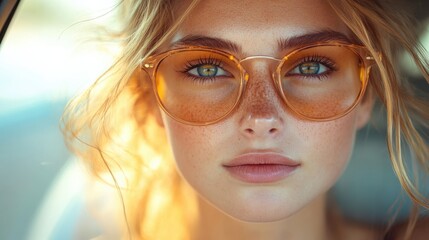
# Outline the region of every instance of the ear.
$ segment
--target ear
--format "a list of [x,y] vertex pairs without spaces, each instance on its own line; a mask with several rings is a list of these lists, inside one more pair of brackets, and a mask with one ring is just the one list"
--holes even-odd
[[365,94],[359,104],[356,108],[357,113],[357,117],[356,126],[360,129],[366,125],[371,117],[372,110],[374,105],[375,99],[374,93],[368,88]]

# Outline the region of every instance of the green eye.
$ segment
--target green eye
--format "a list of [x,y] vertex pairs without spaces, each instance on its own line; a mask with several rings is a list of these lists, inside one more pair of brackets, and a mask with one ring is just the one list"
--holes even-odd
[[335,69],[335,62],[330,59],[326,57],[320,56],[307,56],[309,57],[304,57],[296,63],[292,70],[287,73],[287,75],[291,76],[314,77],[325,76]]
[[218,71],[218,67],[214,65],[206,64],[196,67],[196,70],[198,74],[198,76],[203,77],[214,77],[216,76]]
[[[311,74],[309,75],[315,74],[319,74],[319,71],[321,67],[321,65],[320,63],[312,62],[307,62],[309,63],[304,63],[298,66],[299,68],[299,73],[302,74]],[[322,70],[326,71],[325,68],[324,70],[322,65]]]
[[230,74],[219,66],[218,66],[214,64],[202,64],[194,66],[189,70],[187,71],[189,74],[195,77],[200,78],[214,78],[224,76],[230,76]]

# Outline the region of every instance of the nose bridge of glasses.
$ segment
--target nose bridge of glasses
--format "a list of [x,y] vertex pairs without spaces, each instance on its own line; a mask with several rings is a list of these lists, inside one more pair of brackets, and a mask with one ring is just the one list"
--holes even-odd
[[[276,63],[277,64],[281,62],[283,60],[281,59],[270,56],[264,55],[252,55],[254,56],[249,56],[242,59],[239,62],[241,65],[246,62],[248,62],[252,60],[269,60]],[[249,75],[247,71],[245,71],[246,73],[244,77],[248,80],[250,76]],[[272,72],[272,77],[274,77],[274,73],[275,69],[270,67],[269,67]],[[270,63],[268,66],[270,65],[273,66]]]
[[[249,56],[241,60],[239,64],[245,63],[243,67],[245,69],[245,76],[246,80],[252,79],[251,81],[247,82],[244,94],[243,106],[247,106],[247,111],[259,116],[260,115],[271,115],[269,112],[274,112],[274,98],[279,100],[282,98],[277,98],[279,93],[277,83],[275,80],[275,72],[277,65],[283,60],[274,57],[263,55],[256,55],[254,56]],[[254,62],[249,60],[265,60]],[[266,114],[262,114],[263,111]]]
[[249,56],[244,58],[240,60],[240,63],[242,63],[246,61],[258,59],[263,59],[270,60],[274,61],[279,62],[282,60],[271,56],[261,55],[255,55],[253,56]]

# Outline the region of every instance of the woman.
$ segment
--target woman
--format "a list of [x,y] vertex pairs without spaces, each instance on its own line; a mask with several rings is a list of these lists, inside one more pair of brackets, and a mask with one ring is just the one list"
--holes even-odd
[[388,234],[382,229],[354,224],[343,219],[328,206],[327,191],[334,185],[346,166],[352,151],[356,132],[368,122],[375,99],[379,99],[386,108],[388,143],[392,164],[404,188],[417,205],[428,207],[428,199],[421,195],[406,170],[401,155],[402,137],[409,143],[421,165],[427,168],[429,156],[427,145],[414,127],[418,120],[425,124],[429,118],[427,105],[413,96],[396,72],[395,50],[398,45],[410,52],[427,80],[428,64],[403,18],[387,10],[376,1],[292,0],[266,2],[258,1],[209,1],[126,1],[122,3],[126,19],[123,32],[124,50],[117,63],[87,92],[70,104],[65,128],[70,144],[88,163],[97,176],[108,172],[121,194],[129,235],[132,239],[381,239],[387,236],[402,239],[418,237],[418,231],[411,231],[418,216],[412,216],[409,230],[395,228]]

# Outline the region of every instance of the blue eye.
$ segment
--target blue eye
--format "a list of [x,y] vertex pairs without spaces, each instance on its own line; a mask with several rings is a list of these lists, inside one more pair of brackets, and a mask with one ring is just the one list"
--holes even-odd
[[195,66],[186,72],[196,77],[207,78],[211,78],[219,76],[223,76],[227,75],[226,71],[225,71],[221,68],[220,67],[213,64],[202,64]]
[[337,70],[336,69],[335,63],[331,60],[329,58],[317,56],[309,56],[311,57],[306,57],[299,61],[292,70],[287,73],[287,75],[291,76],[295,75],[297,76],[312,77],[319,77],[326,76],[333,71]]
[[303,75],[318,75],[323,74],[329,71],[329,68],[326,66],[318,62],[307,62],[300,64],[290,71],[289,74],[291,74],[296,75],[294,74]]
[[196,60],[188,61],[185,69],[183,72],[188,74],[196,80],[213,80],[218,77],[229,77],[233,76],[227,71],[223,67],[224,64],[222,60],[212,57],[207,58],[200,58]]
[[304,63],[300,65],[299,66],[299,70],[301,74],[318,74],[326,72],[327,70],[326,66],[323,65],[319,63],[313,62],[309,62],[311,63]]

